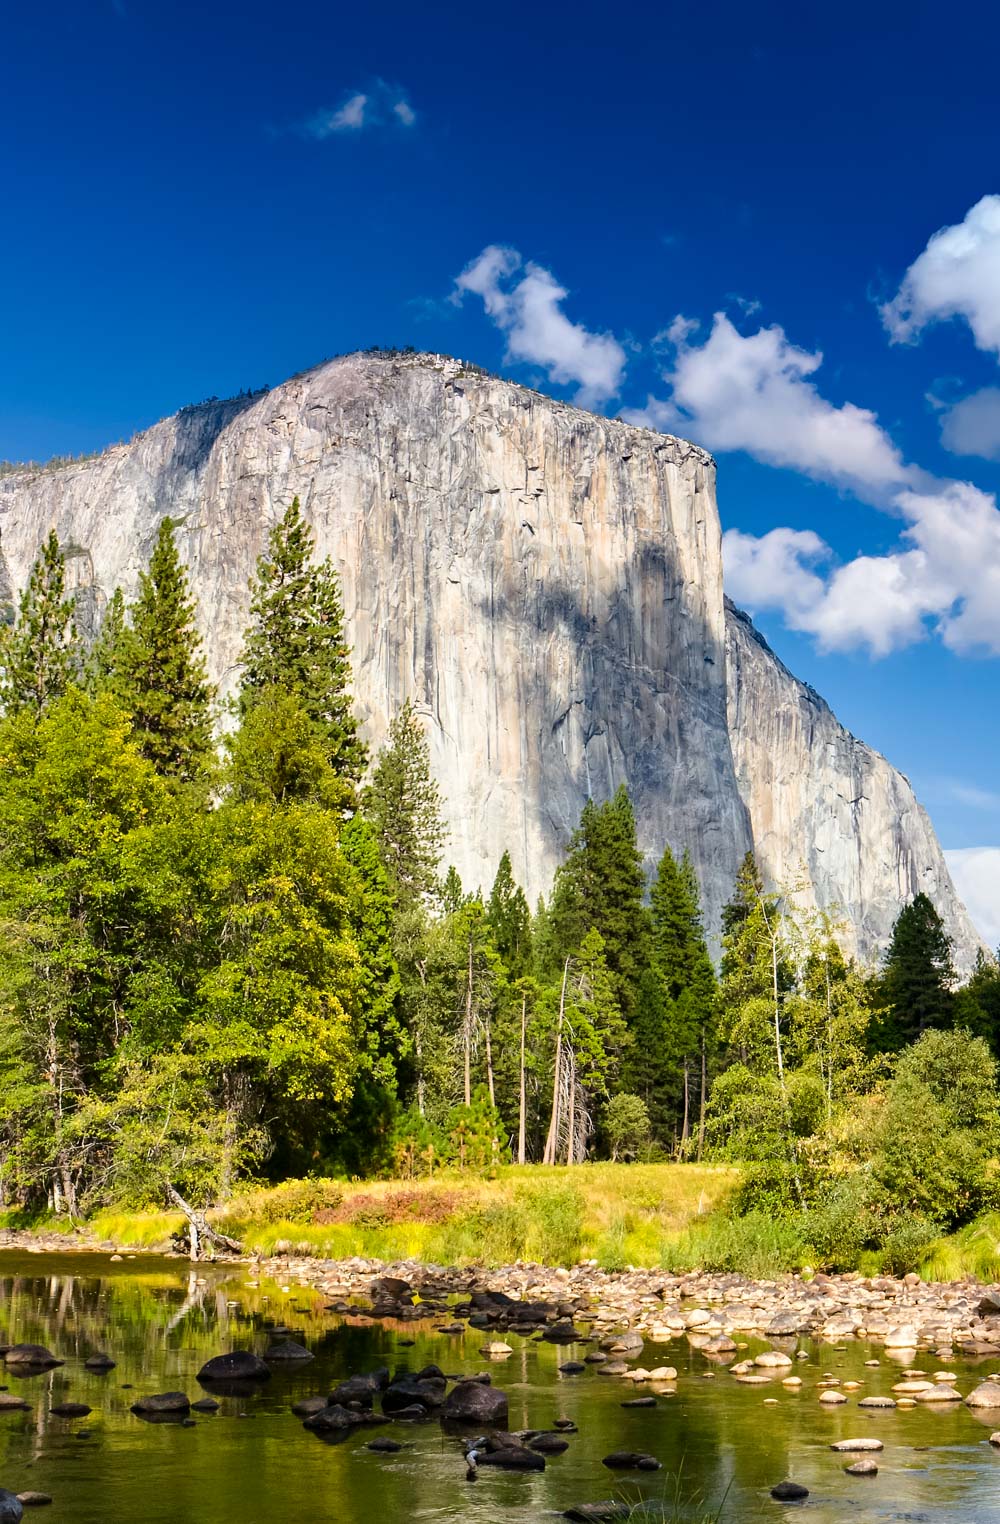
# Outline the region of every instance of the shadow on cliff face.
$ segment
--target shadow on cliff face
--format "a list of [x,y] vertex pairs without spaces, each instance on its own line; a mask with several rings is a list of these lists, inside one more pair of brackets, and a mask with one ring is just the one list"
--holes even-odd
[[239,416],[267,394],[268,388],[263,388],[255,392],[246,392],[227,399],[209,398],[202,402],[182,407],[174,417],[174,444],[172,453],[165,463],[167,472],[180,474],[197,471],[205,462],[221,433]]

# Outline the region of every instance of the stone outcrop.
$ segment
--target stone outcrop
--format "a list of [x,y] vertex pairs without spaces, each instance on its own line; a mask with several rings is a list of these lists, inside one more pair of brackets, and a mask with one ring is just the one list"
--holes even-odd
[[904,778],[843,730],[820,699],[790,676],[740,615],[724,607],[714,462],[684,441],[586,413],[447,358],[374,354],[334,360],[261,395],[190,407],[92,461],[0,477],[0,586],[22,587],[42,539],[53,526],[64,544],[84,626],[94,628],[115,586],[131,596],[165,513],[179,521],[179,541],[197,590],[210,668],[224,692],[236,685],[249,578],[271,527],[295,494],[341,575],[354,661],[357,704],[368,740],[377,748],[396,709],[409,696],[425,720],[451,832],[448,854],[467,884],[488,887],[505,847],[531,898],[546,890],[587,795],[605,797],[624,780],[635,802],[641,845],[652,865],[666,842],[695,859],[710,927],[715,928],[740,859],[752,842],[777,880],[806,873],[814,902],[842,906],[852,942],[866,957],[882,945],[901,902],[920,887],[933,895],[967,963],[978,940],[953,889],[939,847]]

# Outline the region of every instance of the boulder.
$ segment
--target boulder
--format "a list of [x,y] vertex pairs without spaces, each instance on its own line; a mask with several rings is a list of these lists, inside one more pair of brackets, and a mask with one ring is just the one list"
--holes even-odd
[[808,1488],[790,1481],[783,1481],[770,1489],[770,1496],[777,1501],[802,1501],[809,1496]]
[[209,1397],[200,1399],[191,1404],[191,1410],[203,1414],[211,1414],[219,1411],[221,1405],[214,1399]]
[[1000,1382],[993,1380],[987,1380],[980,1384],[964,1399],[966,1405],[972,1408],[1000,1408]]
[[308,1418],[321,1411],[325,1408],[333,1404],[333,1400],[318,1395],[298,1400],[292,1404],[291,1410],[294,1415],[303,1418]]
[[544,1454],[562,1454],[569,1448],[569,1441],[560,1434],[552,1432],[543,1432],[532,1437],[528,1442],[530,1448]]
[[404,1448],[400,1443],[386,1436],[379,1437],[369,1442],[366,1446],[368,1450],[373,1452],[390,1454],[399,1452]]
[[490,1466],[508,1470],[525,1471],[545,1471],[545,1460],[543,1455],[519,1443],[505,1444],[497,1444],[487,1441],[484,1448],[477,1447],[469,1453],[469,1460],[479,1466]]
[[611,1521],[627,1520],[634,1516],[630,1504],[614,1500],[604,1500],[593,1503],[576,1505],[565,1511],[562,1517],[580,1524],[607,1524]]
[[55,1356],[45,1347],[37,1344],[23,1343],[9,1347],[3,1358],[9,1366],[27,1366],[42,1369],[63,1365],[63,1361]]
[[643,1452],[616,1451],[603,1458],[602,1464],[609,1469],[620,1470],[630,1470],[653,1471],[661,1469],[661,1462],[651,1455]]
[[85,1369],[94,1372],[110,1371],[116,1367],[116,1362],[105,1353],[99,1352],[88,1357],[84,1363]]
[[919,1341],[917,1330],[911,1325],[902,1325],[890,1329],[884,1336],[883,1343],[886,1349],[915,1349]]
[[307,1430],[321,1434],[349,1430],[367,1421],[369,1416],[338,1404],[328,1405],[305,1420],[303,1426]]
[[18,1494],[18,1499],[21,1504],[26,1507],[36,1507],[49,1505],[53,1501],[52,1496],[40,1491],[26,1491]]
[[309,1361],[314,1358],[312,1352],[299,1343],[291,1339],[285,1339],[272,1344],[265,1350],[263,1358],[265,1362],[272,1363]]
[[93,1410],[86,1404],[69,1401],[52,1405],[49,1412],[57,1417],[70,1418],[79,1418],[88,1416]]
[[831,1444],[830,1448],[835,1451],[848,1453],[855,1452],[878,1452],[884,1448],[882,1441],[876,1438],[863,1437],[843,1440]]
[[190,1409],[190,1403],[185,1393],[178,1392],[160,1393],[141,1398],[132,1404],[131,1411],[138,1416],[174,1415],[179,1416],[186,1415]]
[[852,1476],[874,1476],[878,1474],[879,1468],[877,1462],[869,1458],[864,1458],[844,1467],[845,1473]]
[[344,1404],[359,1403],[364,1406],[371,1407],[375,1397],[389,1385],[389,1371],[385,1368],[371,1372],[352,1376],[341,1382],[329,1395],[329,1404]]
[[29,1403],[15,1394],[4,1391],[0,1393],[0,1413],[14,1411],[25,1411],[29,1410]]
[[270,1367],[257,1355],[249,1351],[233,1351],[212,1358],[205,1363],[199,1371],[196,1379],[202,1384],[241,1382],[253,1382],[271,1379]]
[[459,1383],[452,1391],[444,1402],[441,1412],[442,1419],[452,1422],[486,1424],[506,1424],[508,1417],[508,1400],[506,1394],[497,1388],[472,1381]]
[[414,1406],[427,1410],[440,1408],[445,1400],[447,1381],[442,1377],[404,1377],[393,1381],[382,1394],[382,1411],[390,1417]]

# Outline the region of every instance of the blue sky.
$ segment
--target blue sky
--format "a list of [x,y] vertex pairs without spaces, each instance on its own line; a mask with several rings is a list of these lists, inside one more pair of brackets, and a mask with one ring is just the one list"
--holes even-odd
[[[0,263],[0,458],[26,459],[99,448],[198,398],[275,382],[329,355],[378,342],[449,351],[609,412],[641,418],[703,442],[716,452],[731,585],[789,666],[823,692],[846,723],[911,775],[948,849],[1000,848],[997,681],[1000,621],[1000,198],[996,81],[1000,12],[982,4],[929,4],[757,5],[543,5],[524,15],[465,5],[352,7],[147,0],[55,0],[5,16]],[[999,878],[1000,852],[958,862],[971,901]]]

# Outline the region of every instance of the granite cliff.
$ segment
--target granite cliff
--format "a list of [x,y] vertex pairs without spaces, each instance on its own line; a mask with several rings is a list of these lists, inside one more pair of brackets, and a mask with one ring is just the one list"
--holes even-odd
[[95,627],[115,586],[131,596],[163,515],[173,516],[198,596],[210,667],[224,691],[235,684],[252,567],[270,528],[295,494],[341,574],[354,660],[357,705],[369,741],[377,748],[394,711],[408,695],[424,717],[451,830],[449,853],[467,884],[488,886],[505,847],[531,897],[546,889],[588,793],[603,798],[623,780],[634,798],[642,846],[652,864],[665,843],[691,851],[702,884],[708,924],[715,928],[741,856],[754,843],[766,873],[781,882],[807,876],[807,899],[843,908],[852,944],[867,957],[883,945],[901,902],[922,887],[945,915],[963,966],[979,941],[954,890],[937,841],[905,778],[841,727],[825,704],[777,661],[748,620],[724,602],[714,462],[694,444],[592,415],[441,356],[364,354],[329,362],[264,394],[189,408],[90,461],[0,477],[0,582],[22,587],[42,539],[53,526],[65,546],[83,623]]

